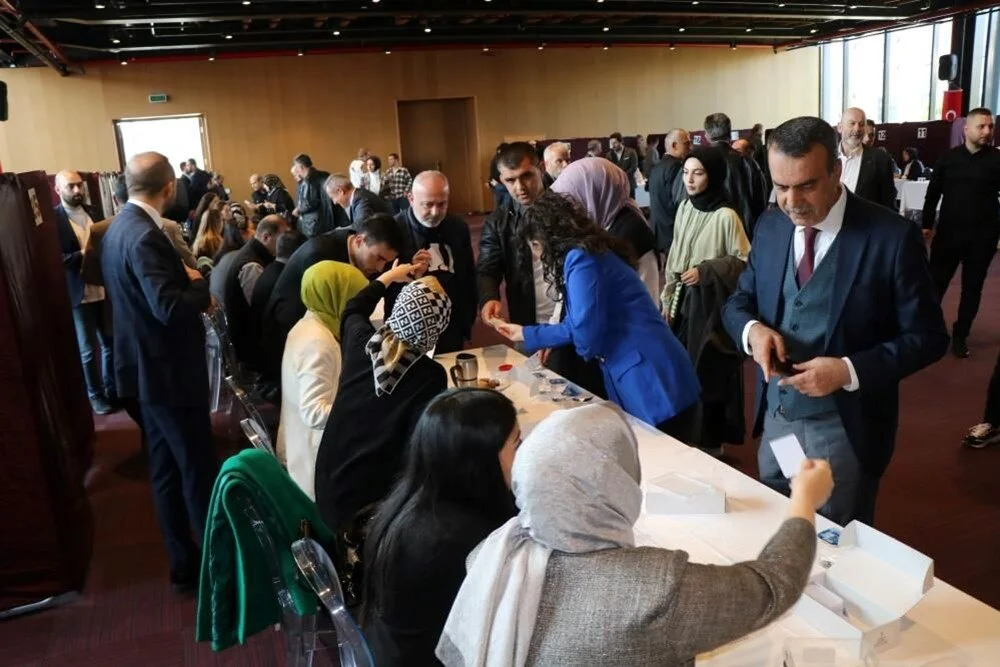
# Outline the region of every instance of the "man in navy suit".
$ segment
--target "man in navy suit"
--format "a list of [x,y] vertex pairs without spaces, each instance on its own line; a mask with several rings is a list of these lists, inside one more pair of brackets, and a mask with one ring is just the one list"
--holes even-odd
[[903,378],[942,358],[948,346],[948,336],[930,277],[924,247],[917,228],[891,211],[855,196],[842,184],[836,134],[830,125],[818,118],[800,117],[776,127],[768,140],[769,164],[780,210],[769,210],[758,221],[747,266],[723,311],[725,328],[759,366],[755,435],[763,431],[758,457],[761,481],[787,494],[789,486],[768,443],[793,433],[809,458],[829,459],[837,487],[821,513],[842,525],[856,519],[872,524],[879,481],[893,453],[898,420],[898,384]]
[[211,492],[218,467],[212,452],[207,366],[205,360],[205,335],[201,315],[212,304],[208,285],[199,272],[184,265],[162,229],[161,213],[172,205],[176,187],[173,169],[164,155],[143,152],[131,158],[125,172],[130,199],[109,227],[103,242],[102,267],[105,285],[113,309],[116,384],[121,397],[138,401],[148,445],[149,466],[156,513],[167,548],[172,583],[177,593],[193,589],[198,579],[201,558],[191,532],[200,538],[204,533]]

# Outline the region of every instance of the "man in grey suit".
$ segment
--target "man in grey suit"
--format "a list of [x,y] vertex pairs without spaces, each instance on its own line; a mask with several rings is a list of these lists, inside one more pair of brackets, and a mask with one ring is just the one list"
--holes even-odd
[[327,180],[325,184],[326,191],[331,200],[347,213],[351,225],[356,225],[376,213],[382,213],[392,216],[392,210],[390,204],[384,199],[365,189],[355,187],[348,176],[341,174],[333,174]]

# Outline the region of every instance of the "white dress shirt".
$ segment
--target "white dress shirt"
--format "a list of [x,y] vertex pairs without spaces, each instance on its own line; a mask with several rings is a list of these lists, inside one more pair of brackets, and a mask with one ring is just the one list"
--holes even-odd
[[850,155],[844,153],[843,145],[841,144],[839,160],[840,159],[842,166],[842,170],[841,181],[851,192],[855,192],[858,182],[863,152],[863,147],[859,147],[855,153]]
[[[87,212],[83,207],[73,207],[63,202],[63,206],[70,221],[70,226],[76,237],[80,246],[81,254],[85,254],[88,246],[93,221]],[[98,285],[84,284],[81,300],[81,305],[100,301],[105,299],[105,293],[104,288]]]
[[144,202],[129,198],[128,203],[138,206],[150,216],[158,228],[162,231],[164,225],[160,213],[155,208]]
[[[845,188],[841,188],[840,196],[824,220],[813,227],[819,231],[814,240],[814,270],[820,265],[842,228],[847,197]],[[805,227],[796,225],[793,240],[794,266],[797,270],[805,252]],[[859,387],[859,380],[853,364],[848,357],[842,357],[848,368],[850,375],[850,382],[842,388],[847,391],[856,391]],[[743,347],[747,354],[752,354],[749,343],[749,333],[753,325],[760,322],[752,319],[745,327],[742,334],[742,341]]]

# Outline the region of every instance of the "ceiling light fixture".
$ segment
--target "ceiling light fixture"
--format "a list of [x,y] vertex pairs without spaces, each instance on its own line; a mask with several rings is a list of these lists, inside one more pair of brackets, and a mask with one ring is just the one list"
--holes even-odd
[[105,5],[101,3],[96,3],[94,6],[94,8],[99,10],[104,9],[105,9]]
[[120,60],[120,64],[123,66],[127,65],[128,63],[127,59],[123,58]]
[[225,37],[225,39],[229,40],[234,38],[233,37],[231,34],[226,34]]
[[210,62],[215,61],[215,56],[213,55],[209,55],[208,59]]
[[609,50],[610,46],[606,45],[604,46],[603,47],[604,52],[605,51]]
[[599,4],[601,4],[605,1],[603,0],[597,0],[598,5]]
[[340,36],[341,34],[342,33],[338,30],[335,30],[332,32],[333,36]]
[[121,40],[119,38],[115,37],[110,41],[114,44],[120,44]]
[[242,3],[243,6],[247,6],[251,5],[251,0],[243,0]]
[[779,8],[783,8],[787,5],[784,3],[777,3],[777,7]]
[[684,27],[680,27],[678,31],[682,33],[684,33],[686,30],[686,28]]
[[390,49],[386,49],[385,51],[385,55],[389,55],[391,54],[391,50]]
[[489,52],[490,50],[490,48],[486,46],[485,45],[482,49],[483,52]]
[[692,0],[692,5],[695,6],[699,5],[701,3],[697,0]]
[[602,29],[603,32],[609,32],[610,28],[608,26],[604,26]]
[[815,34],[819,31],[818,30],[817,28],[813,28],[810,30],[810,34]]
[[673,44],[670,44],[669,49],[670,51],[674,51],[676,48],[677,47]]
[[731,42],[730,47],[730,49],[734,51],[737,50],[737,46],[735,42]]
[[752,32],[753,28],[751,27],[747,27],[745,30],[746,33],[748,33]]
[[539,51],[544,50],[544,46],[543,44],[539,44],[537,48]]
[[425,27],[424,29],[424,33],[431,33],[432,31],[433,30],[429,27]]
[[297,56],[303,56],[304,54],[305,53],[303,49],[299,49],[297,52]]
[[372,0],[373,4],[377,4],[381,1],[379,0]]

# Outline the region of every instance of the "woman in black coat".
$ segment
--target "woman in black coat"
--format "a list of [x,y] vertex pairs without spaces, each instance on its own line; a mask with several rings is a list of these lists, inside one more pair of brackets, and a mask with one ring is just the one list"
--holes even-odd
[[924,174],[924,166],[919,159],[918,150],[914,147],[906,147],[902,153],[903,163],[902,174],[902,178],[913,181],[920,179]]
[[501,393],[482,389],[458,389],[440,395],[430,403],[417,424],[409,444],[403,476],[377,512],[366,542],[365,609],[363,627],[377,664],[383,667],[439,664],[433,654],[449,612],[465,576],[467,555],[488,535],[517,513],[509,487],[510,471],[520,436],[515,405]]

